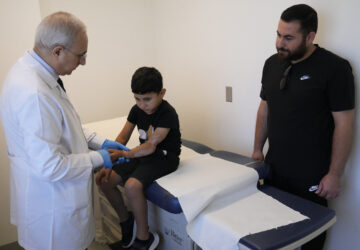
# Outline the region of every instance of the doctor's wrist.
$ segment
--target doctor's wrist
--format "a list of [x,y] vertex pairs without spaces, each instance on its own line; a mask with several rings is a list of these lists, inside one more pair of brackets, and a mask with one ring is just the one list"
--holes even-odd
[[93,151],[89,153],[90,155],[90,157],[93,167],[94,168],[102,166],[104,163],[103,157],[102,157],[100,153],[96,151]]

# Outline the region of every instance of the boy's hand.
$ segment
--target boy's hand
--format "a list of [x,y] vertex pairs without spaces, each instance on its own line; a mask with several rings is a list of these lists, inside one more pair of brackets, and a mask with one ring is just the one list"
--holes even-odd
[[103,168],[97,173],[95,180],[97,185],[101,185],[100,184],[108,182],[109,178],[110,178],[111,172],[113,170],[109,169]]
[[112,162],[113,162],[117,161],[120,157],[124,157],[124,152],[123,150],[109,149],[108,148],[108,153],[109,151],[110,155]]

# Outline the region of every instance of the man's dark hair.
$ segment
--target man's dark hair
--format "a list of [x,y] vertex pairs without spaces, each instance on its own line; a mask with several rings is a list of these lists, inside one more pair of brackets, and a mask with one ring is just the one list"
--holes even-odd
[[138,69],[137,69],[133,75],[132,77],[131,84],[131,88],[133,93],[138,94],[144,94],[154,92],[159,94],[163,87],[162,78],[162,77],[160,73],[156,68],[152,67],[142,67]]
[[299,21],[300,23],[303,34],[306,35],[310,33],[311,32],[317,32],[318,23],[317,12],[311,7],[305,4],[297,4],[299,5],[294,5],[288,8],[282,13],[281,18],[282,20],[286,22]]

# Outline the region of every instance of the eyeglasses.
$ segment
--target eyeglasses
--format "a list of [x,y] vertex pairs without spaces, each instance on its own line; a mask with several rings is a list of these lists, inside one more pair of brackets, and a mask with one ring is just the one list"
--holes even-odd
[[76,54],[69,49],[65,47],[63,48],[75,56],[79,58],[77,59],[81,60],[79,61],[86,60],[87,55],[87,51],[84,51],[86,52],[80,54]]
[[283,90],[284,89],[286,85],[288,80],[288,76],[291,69],[293,65],[291,63],[285,70],[283,74],[283,76],[280,82],[280,90]]

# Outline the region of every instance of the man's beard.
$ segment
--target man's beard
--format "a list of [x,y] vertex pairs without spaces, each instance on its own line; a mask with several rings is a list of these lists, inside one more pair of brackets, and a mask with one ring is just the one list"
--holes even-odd
[[[300,59],[306,54],[307,50],[305,39],[304,38],[302,42],[297,49],[292,52],[286,49],[281,48],[277,48],[279,58],[290,61],[295,61]],[[281,52],[288,52],[285,54],[279,52]]]

